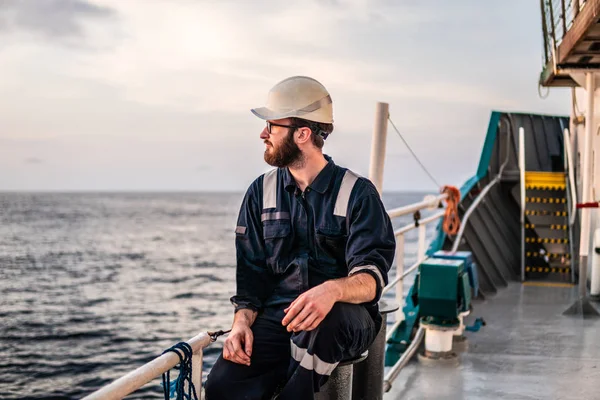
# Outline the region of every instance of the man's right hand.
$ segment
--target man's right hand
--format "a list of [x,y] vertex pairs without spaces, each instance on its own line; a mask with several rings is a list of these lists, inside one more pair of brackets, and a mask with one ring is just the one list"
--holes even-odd
[[253,343],[253,333],[250,327],[256,318],[256,313],[250,310],[244,310],[239,310],[235,315],[232,329],[224,343],[223,352],[223,359],[240,364],[250,365]]

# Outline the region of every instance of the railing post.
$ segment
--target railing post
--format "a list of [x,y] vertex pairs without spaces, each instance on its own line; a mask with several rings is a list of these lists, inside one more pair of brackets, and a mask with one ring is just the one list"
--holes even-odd
[[[404,234],[399,234],[396,239],[396,276],[402,276],[404,272],[404,252],[405,239]],[[399,305],[399,308],[396,312],[396,323],[405,319],[405,316],[403,312],[404,301],[403,280],[402,278],[396,285],[396,300]]]
[[566,11],[565,0],[561,0],[562,22],[563,26],[563,30],[561,40],[563,39],[566,34],[567,30],[566,19]]
[[372,139],[372,147],[370,163],[369,177],[381,196],[382,190],[386,146],[387,129],[388,123],[389,111],[389,107],[388,103],[378,102],[376,107],[375,124]]
[[525,216],[525,193],[526,189],[525,174],[525,170],[526,166],[525,161],[525,152],[524,127],[519,127],[519,143],[518,162],[520,174],[520,205],[521,243],[521,270],[520,274],[522,283],[525,280]]
[[574,177],[574,172],[569,131],[566,127],[563,132],[564,148],[565,157],[564,158],[565,169],[568,175],[566,180],[568,216],[569,245],[571,257],[571,282],[575,284],[575,268],[573,267],[574,261],[573,257],[575,253],[575,247],[573,241],[573,231],[576,214],[577,193]]
[[426,243],[425,245],[426,231],[426,225],[424,224],[420,224],[418,230],[418,248],[417,261],[421,261],[425,256],[425,249]]
[[[550,25],[551,32],[553,51],[555,51],[556,53],[557,48],[556,31],[555,26],[554,13],[552,3],[553,2],[549,1],[549,9],[550,19],[551,27]],[[554,64],[558,63],[558,59],[554,59]]]
[[196,393],[197,399],[201,400],[202,371],[203,365],[203,353],[202,349],[192,355],[192,381]]

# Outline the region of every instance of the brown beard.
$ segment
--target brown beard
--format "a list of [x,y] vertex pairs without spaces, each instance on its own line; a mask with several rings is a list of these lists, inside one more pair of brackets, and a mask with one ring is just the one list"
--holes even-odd
[[264,160],[270,165],[279,168],[283,168],[292,165],[301,164],[303,161],[303,157],[302,152],[294,141],[293,136],[294,130],[290,130],[290,131],[278,148],[272,147],[272,151],[269,152],[269,149],[266,149],[264,155]]

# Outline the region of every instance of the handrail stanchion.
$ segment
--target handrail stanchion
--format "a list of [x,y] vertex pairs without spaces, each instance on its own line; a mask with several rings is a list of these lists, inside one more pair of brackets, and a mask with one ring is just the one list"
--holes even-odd
[[525,155],[524,127],[519,127],[519,156],[520,184],[520,200],[521,204],[520,213],[521,235],[521,282],[525,281],[525,192],[526,188],[525,181]]
[[564,167],[567,172],[566,183],[568,218],[569,249],[571,256],[571,282],[575,284],[575,268],[573,268],[574,252],[573,232],[576,213],[576,208],[577,198],[576,189],[574,181],[574,176],[572,162],[572,158],[569,134],[569,130],[565,128],[563,132],[564,148],[565,157],[564,158]]
[[418,236],[418,259],[421,260],[425,257],[425,252],[426,248],[425,247],[426,229],[426,225],[425,224],[421,224],[419,225]]
[[564,132],[564,149],[566,157],[566,167],[568,172],[569,196],[571,204],[570,211],[569,225],[573,226],[576,216],[577,191],[576,190],[574,174],[573,157],[570,140],[570,135],[569,130],[565,128],[563,134]]
[[201,394],[203,366],[203,350],[201,349],[192,355],[192,381],[196,394],[197,399],[201,400]]
[[389,112],[389,103],[378,102],[376,106],[375,123],[373,132],[371,153],[369,174],[369,178],[381,195],[382,191],[386,143],[387,131]]
[[[396,236],[396,276],[402,276],[404,272],[404,264],[405,240],[404,233]],[[403,281],[400,281],[396,286],[396,300],[400,306],[396,313],[396,323],[402,322],[405,318],[403,311],[404,302],[404,298]]]

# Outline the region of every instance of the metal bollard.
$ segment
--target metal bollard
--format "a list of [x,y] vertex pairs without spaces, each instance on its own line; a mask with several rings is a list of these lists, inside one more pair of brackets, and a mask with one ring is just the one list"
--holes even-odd
[[367,351],[357,358],[340,362],[332,373],[327,382],[321,389],[321,391],[315,394],[315,400],[351,400],[353,381],[353,367],[362,362],[367,358]]
[[379,307],[383,322],[380,331],[375,340],[368,349],[368,356],[366,360],[354,366],[352,392],[352,400],[383,400],[383,395],[384,363],[385,359],[385,342],[387,323],[387,314],[395,311],[399,309],[399,305],[385,300],[379,300]]

